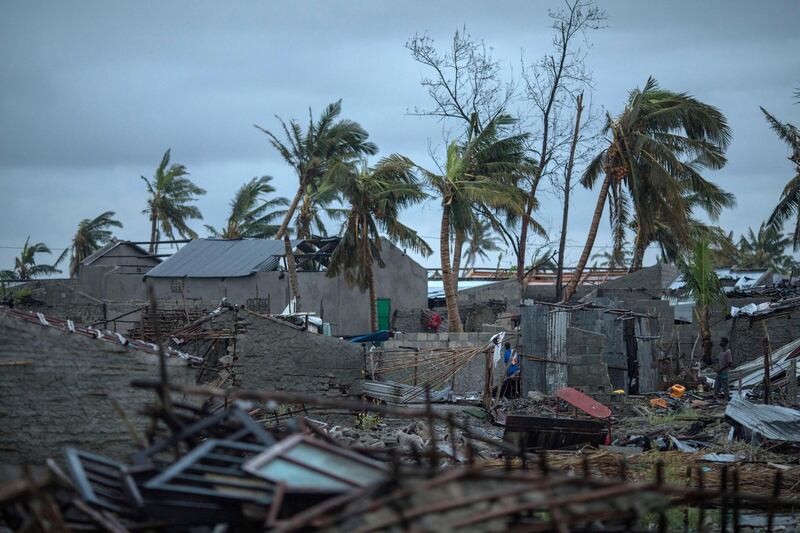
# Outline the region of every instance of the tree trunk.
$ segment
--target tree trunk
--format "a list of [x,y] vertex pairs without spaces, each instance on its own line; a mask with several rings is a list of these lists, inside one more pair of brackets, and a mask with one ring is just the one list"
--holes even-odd
[[293,199],[281,224],[275,236],[275,239],[282,239],[288,231],[288,226],[301,199],[305,188],[301,183],[296,194]]
[[628,271],[633,272],[640,270],[643,264],[643,257],[645,252],[646,246],[645,240],[642,234],[642,229],[640,223],[637,227],[637,233],[634,248],[634,253],[631,264]]
[[600,190],[596,207],[590,228],[584,248],[578,264],[571,280],[565,290],[562,300],[564,302],[568,302],[576,292],[578,284],[582,276],[592,250],[608,194],[611,178],[611,174],[607,172]]
[[373,332],[377,331],[378,327],[377,308],[376,310],[377,301],[374,284],[373,258],[371,253],[371,249],[369,245],[367,226],[366,221],[362,221],[362,245],[364,249],[362,253],[365,263],[365,272],[367,280],[369,293],[370,317],[370,331]]
[[450,219],[449,215],[450,208],[445,199],[442,206],[442,217],[440,233],[440,254],[443,286],[444,290],[448,315],[449,332],[463,332],[458,306],[458,297],[453,285],[452,272],[450,261],[449,241],[450,225]]
[[460,231],[455,231],[453,258],[452,270],[453,272],[453,288],[456,293],[458,292],[458,287],[460,272],[460,267],[464,241],[464,233]]
[[706,365],[712,365],[712,348],[710,326],[710,312],[708,308],[702,307],[696,307],[696,314],[698,321],[698,327],[700,331],[703,354],[702,362]]
[[297,218],[296,230],[297,238],[300,239],[311,239],[311,233],[310,228],[312,216],[311,209],[312,209],[310,195],[306,194],[303,197],[303,202],[300,208],[300,212]]
[[556,300],[560,300],[563,290],[562,286],[563,278],[564,260],[569,210],[570,187],[576,149],[579,140],[580,126],[580,121],[583,108],[583,92],[576,98],[576,117],[575,124],[565,176],[564,198],[564,202],[562,218],[562,226],[558,254],[558,261],[555,294]]
[[296,266],[292,249],[291,243],[289,239],[288,234],[284,233],[283,238],[284,242],[287,267],[289,272],[290,290],[290,304],[293,297],[295,301],[295,313],[300,312],[301,308],[301,300],[298,283]]
[[[525,214],[523,215],[522,224],[520,231],[519,244],[517,254],[517,270],[516,274],[518,282],[522,284],[524,280],[525,270],[525,264],[527,241],[528,228],[530,223],[533,209],[533,200],[528,200],[526,203]],[[520,298],[524,298],[523,294]]]
[[150,254],[154,254],[157,253],[157,245],[156,241],[157,237],[157,218],[154,212],[151,216],[151,231],[149,251]]

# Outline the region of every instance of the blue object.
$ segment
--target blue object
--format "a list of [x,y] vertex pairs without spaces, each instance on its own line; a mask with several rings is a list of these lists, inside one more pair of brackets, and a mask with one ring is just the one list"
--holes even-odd
[[384,342],[388,340],[391,336],[391,330],[381,330],[370,334],[361,335],[346,337],[345,338],[351,342],[356,343],[367,343],[371,342],[373,343]]
[[[504,361],[508,366],[507,372],[507,376],[512,376],[520,371],[519,359],[518,354],[514,353],[512,349],[507,349],[504,353]],[[509,365],[509,361],[512,363]]]

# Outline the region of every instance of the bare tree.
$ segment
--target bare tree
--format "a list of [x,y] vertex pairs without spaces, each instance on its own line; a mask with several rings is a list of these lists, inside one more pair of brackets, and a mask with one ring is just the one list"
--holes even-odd
[[571,181],[575,158],[576,149],[580,140],[581,122],[581,116],[584,108],[583,103],[583,91],[576,97],[576,110],[575,125],[568,159],[565,171],[564,184],[564,195],[561,232],[558,253],[557,270],[555,292],[555,296],[557,301],[561,299],[565,249],[569,212],[569,202],[571,190]]
[[[550,13],[554,33],[551,52],[532,64],[526,65],[522,60],[523,97],[531,106],[531,127],[537,130],[537,143],[531,148],[536,165],[528,180],[529,192],[515,248],[517,252],[517,277],[522,283],[525,270],[525,259],[529,232],[533,222],[533,213],[537,205],[536,196],[542,177],[559,175],[559,170],[565,168],[566,162],[570,157],[575,160],[576,156],[571,149],[573,116],[572,107],[578,94],[591,87],[591,73],[585,68],[585,59],[589,45],[587,31],[604,27],[606,14],[596,6],[593,0],[566,0],[564,9]],[[588,150],[580,150],[577,157],[579,161],[588,156]],[[591,124],[591,114],[584,124]],[[563,243],[558,253],[563,257]]]
[[458,136],[470,136],[481,129],[484,124],[505,111],[516,93],[513,79],[504,80],[500,63],[493,58],[491,50],[483,41],[474,39],[464,27],[454,33],[453,41],[447,49],[437,49],[434,40],[426,34],[416,34],[404,44],[411,53],[414,60],[428,68],[429,75],[422,76],[421,84],[427,91],[433,102],[432,107],[415,107],[407,112],[412,115],[435,117],[442,121],[446,129],[448,119],[457,119],[465,127]]
[[[458,123],[456,138],[468,139],[479,133],[488,122],[504,113],[515,97],[517,91],[512,75],[505,79],[501,63],[493,58],[491,49],[481,40],[474,39],[464,27],[455,32],[450,47],[439,49],[433,39],[426,34],[415,34],[405,45],[415,61],[426,67],[428,73],[422,77],[421,84],[427,91],[433,103],[430,107],[415,107],[407,112],[412,115],[434,117],[442,122],[444,140],[448,145],[453,122]],[[452,284],[457,288],[461,260],[464,246],[468,236],[462,231],[452,231]],[[476,216],[489,222],[493,230],[499,230],[500,222],[490,210],[476,205]]]

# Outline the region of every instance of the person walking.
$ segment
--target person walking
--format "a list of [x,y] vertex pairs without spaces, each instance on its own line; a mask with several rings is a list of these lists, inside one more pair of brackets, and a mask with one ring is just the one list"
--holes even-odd
[[723,392],[727,400],[729,393],[729,370],[732,365],[732,353],[729,347],[729,341],[727,337],[722,337],[720,342],[721,350],[718,356],[716,377],[714,383],[714,390],[715,396],[719,396]]

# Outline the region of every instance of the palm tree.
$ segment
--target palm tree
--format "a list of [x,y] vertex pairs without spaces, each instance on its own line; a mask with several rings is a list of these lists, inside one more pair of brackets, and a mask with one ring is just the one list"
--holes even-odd
[[442,214],[440,230],[440,254],[443,282],[449,322],[449,331],[458,332],[463,330],[458,309],[457,295],[449,248],[450,236],[465,232],[473,225],[475,218],[475,207],[479,206],[521,215],[526,194],[516,186],[520,176],[520,171],[524,164],[524,145],[527,138],[526,134],[501,137],[501,130],[515,121],[506,115],[500,115],[490,120],[481,131],[473,134],[462,144],[454,142],[448,146],[446,160],[443,172],[439,174],[420,168],[429,187],[441,198]]
[[[112,211],[107,211],[92,219],[84,219],[79,223],[77,231],[68,250],[71,256],[70,263],[70,277],[74,278],[77,277],[81,263],[90,255],[96,251],[103,245],[109,242],[113,237],[111,227],[123,228],[122,223],[113,218],[116,213]],[[65,251],[56,263],[56,265],[60,262],[67,250]]]
[[592,255],[592,260],[596,261],[593,265],[594,268],[605,268],[611,270],[615,270],[625,268],[630,264],[630,250],[626,247],[618,248],[613,246],[613,248],[598,252]]
[[149,252],[154,255],[158,250],[158,242],[162,235],[174,240],[176,231],[181,237],[194,239],[198,235],[186,223],[191,219],[203,219],[200,210],[195,206],[190,204],[196,200],[198,196],[205,194],[205,190],[197,186],[185,177],[189,174],[184,165],[176,164],[170,165],[170,149],[167,149],[152,179],[141,176],[142,180],[146,183],[149,195],[146,208],[143,213],[149,215],[151,223],[151,234]]
[[253,178],[239,189],[230,203],[230,212],[226,225],[221,231],[206,224],[206,228],[212,237],[224,239],[263,238],[272,238],[276,235],[278,227],[274,222],[285,214],[285,210],[275,210],[275,208],[285,207],[289,203],[286,198],[280,197],[267,200],[262,197],[275,192],[274,188],[270,183],[273,177],[267,176]]
[[467,248],[464,253],[465,265],[472,268],[478,258],[485,260],[489,259],[488,253],[502,251],[502,249],[498,244],[491,223],[485,220],[476,219],[473,224],[466,232],[466,238]]
[[[301,239],[308,239],[314,235],[327,236],[328,232],[322,214],[332,219],[340,218],[347,210],[331,207],[332,203],[341,203],[340,192],[337,187],[335,179],[330,178],[313,187],[308,187],[309,191],[303,196],[303,201],[295,218],[296,238]],[[352,168],[352,164],[344,164],[340,170],[346,175],[349,171],[348,167]]]
[[788,274],[797,266],[795,260],[786,254],[786,248],[792,244],[792,239],[780,233],[772,226],[763,223],[759,226],[758,233],[754,232],[752,228],[748,228],[747,234],[742,236],[738,243],[738,266],[745,268],[767,268],[777,272]]
[[654,78],[649,78],[643,89],[631,91],[624,111],[616,118],[607,117],[604,133],[609,135],[608,146],[591,161],[582,178],[582,185],[592,188],[600,174],[604,173],[592,222],[576,272],[565,291],[563,300],[568,301],[573,295],[591,252],[606,200],[610,203],[615,247],[621,247],[629,221],[631,204],[636,217],[637,226],[634,250],[633,269],[640,268],[646,246],[654,239],[652,210],[658,205],[660,213],[659,220],[668,221],[677,239],[688,246],[692,239],[688,224],[693,206],[687,198],[696,198],[695,206],[703,207],[713,217],[724,207],[732,205],[733,197],[700,175],[700,169],[720,169],[726,162],[724,152],[732,136],[721,111],[686,94],[660,89]]
[[794,175],[785,186],[779,202],[768,219],[768,225],[777,231],[781,231],[786,221],[794,217],[795,223],[792,242],[794,251],[800,248],[800,129],[789,123],[783,123],[765,110],[761,108],[771,128],[775,131],[779,138],[787,144],[791,152],[789,159],[794,164]]
[[694,299],[694,310],[701,336],[703,351],[703,359],[708,365],[711,360],[711,347],[710,314],[713,307],[727,305],[727,299],[715,272],[710,242],[705,238],[701,238],[695,244],[691,255],[686,262],[680,263],[680,268],[685,284],[685,295]]
[[336,120],[341,112],[341,99],[328,106],[315,123],[309,109],[309,121],[305,134],[297,121],[291,120],[288,124],[278,116],[286,141],[281,141],[275,134],[257,125],[254,126],[267,135],[272,145],[295,171],[298,178],[297,192],[291,202],[275,237],[280,239],[287,230],[301,199],[308,194],[312,194],[320,184],[324,182],[337,167],[340,162],[353,162],[366,155],[374,155],[378,148],[372,143],[367,141],[368,134],[358,123],[348,120]]
[[15,265],[13,270],[6,270],[0,271],[0,280],[7,281],[21,281],[30,280],[38,277],[60,273],[62,272],[53,265],[37,264],[35,255],[44,253],[51,254],[50,249],[43,243],[30,244],[30,236],[28,236],[18,258],[15,258]]
[[373,168],[364,163],[359,167],[353,167],[350,173],[337,177],[337,187],[350,206],[345,215],[342,237],[331,258],[327,273],[327,277],[335,277],[343,273],[347,284],[369,292],[371,331],[377,330],[376,298],[373,265],[377,264],[382,269],[385,265],[382,259],[381,232],[390,241],[427,256],[433,251],[416,232],[399,221],[399,215],[402,210],[427,198],[427,194],[423,192],[413,172],[414,164],[406,158],[398,155],[392,155],[383,159]]

